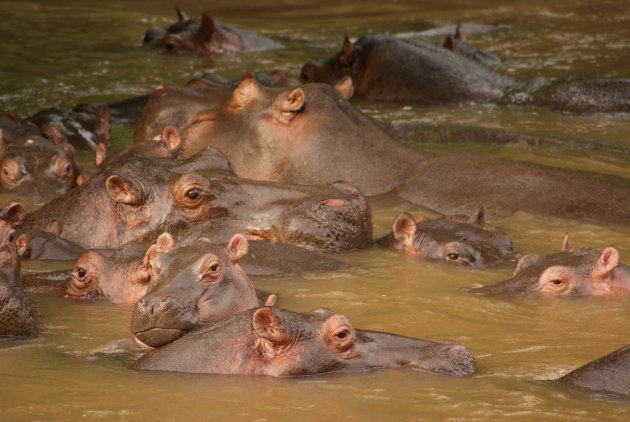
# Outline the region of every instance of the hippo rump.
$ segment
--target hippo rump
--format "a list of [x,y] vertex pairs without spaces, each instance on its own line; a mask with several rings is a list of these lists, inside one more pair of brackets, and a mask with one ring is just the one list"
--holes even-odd
[[30,136],[5,144],[2,131],[0,131],[0,192],[9,192],[21,197],[40,200],[49,200],[67,192],[76,185],[76,180],[82,171],[82,167],[74,160],[75,150],[70,144],[54,144],[48,140],[38,136]]
[[393,232],[376,241],[380,245],[404,252],[408,255],[426,259],[435,259],[458,264],[472,268],[479,268],[497,265],[513,257],[514,253],[511,240],[508,235],[503,232],[486,230],[482,227],[485,223],[484,208],[480,207],[473,216],[463,220],[459,219],[442,219],[430,220],[422,218],[417,219],[408,213],[403,213],[396,218],[393,225]]
[[416,101],[428,104],[453,104],[470,102],[528,104],[570,111],[624,112],[630,110],[630,80],[618,78],[570,78],[551,81],[541,78],[525,82],[495,71],[469,58],[421,39],[401,39],[386,35],[366,35],[352,43],[346,38],[340,51],[329,59],[304,64],[300,77],[301,82],[322,82],[334,85],[345,76],[351,76],[356,95],[374,100],[395,101]]
[[147,253],[147,264],[152,277],[152,281],[146,293],[134,306],[131,323],[131,330],[136,340],[145,345],[152,347],[158,347],[171,342],[196,327],[217,323],[233,315],[259,305],[258,297],[251,281],[238,263],[248,252],[248,240],[241,234],[234,235],[226,247],[217,246],[202,238],[195,244],[174,250],[172,237],[167,233],[163,233]]
[[533,255],[525,255],[518,261],[512,278],[491,286],[469,289],[470,292],[487,295],[505,295],[512,296],[538,293],[556,295],[589,295],[598,296],[605,295],[630,294],[630,268],[619,262],[619,253],[614,247],[607,247],[601,252],[591,249],[581,249],[573,252],[566,236],[564,240],[561,252],[545,256]]
[[161,348],[150,351],[132,364],[131,369],[187,372],[212,374],[263,375],[279,377],[314,375],[335,372],[360,372],[380,368],[394,368],[409,367],[432,373],[463,377],[471,376],[475,371],[475,362],[471,353],[461,344],[451,341],[433,342],[386,333],[367,331],[355,329],[346,317],[321,307],[308,313],[298,313],[273,307],[263,307],[248,310],[215,325],[202,327]]
[[249,51],[257,51],[282,48],[282,45],[270,39],[255,33],[228,25],[214,20],[208,13],[204,12],[198,17],[190,19],[177,8],[178,21],[174,24],[167,27],[153,27],[146,32],[143,43],[157,49],[162,54],[193,54],[203,56],[209,56],[215,54]]
[[39,330],[37,319],[31,301],[22,288],[20,273],[20,264],[14,226],[20,223],[25,215],[23,207],[18,203],[9,203],[0,214],[0,336],[21,337],[35,337]]
[[227,242],[234,233],[242,232],[254,237],[318,250],[337,251],[357,249],[371,242],[371,214],[365,198],[351,185],[341,182],[326,186],[292,186],[241,179],[232,175],[224,160],[217,162],[217,150],[210,149],[183,161],[177,161],[133,155],[127,156],[109,164],[102,172],[75,189],[45,205],[29,216],[23,226],[25,231],[34,230],[50,231],[54,226],[58,235],[87,249],[102,248],[117,248],[135,241],[149,246],[162,231],[169,230],[177,240],[205,236],[216,242]]
[[591,362],[590,362],[558,379],[561,382],[585,390],[622,397],[630,398],[630,345],[626,345],[615,351]]

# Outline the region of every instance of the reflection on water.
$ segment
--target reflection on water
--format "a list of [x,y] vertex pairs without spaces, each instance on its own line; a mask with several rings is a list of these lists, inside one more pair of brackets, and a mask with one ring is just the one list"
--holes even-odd
[[[630,403],[569,390],[549,380],[629,342],[630,299],[544,298],[501,300],[479,297],[461,291],[465,287],[493,284],[511,276],[513,264],[489,270],[468,270],[436,262],[420,261],[376,247],[339,256],[351,266],[342,272],[253,280],[258,288],[279,293],[281,306],[303,312],[323,305],[347,316],[356,327],[436,340],[448,338],[467,344],[477,358],[480,373],[471,379],[451,379],[408,370],[287,379],[256,378],[135,372],[124,369],[132,356],[120,352],[129,336],[130,310],[109,304],[72,303],[50,294],[35,298],[44,328],[40,339],[15,343],[0,341],[0,421],[75,420],[336,420],[626,420],[630,414]],[[205,8],[220,20],[265,33],[288,46],[283,50],[214,58],[162,57],[138,46],[147,27],[171,23],[174,18],[172,1],[108,2],[65,0],[54,3],[2,1],[0,35],[4,41],[0,78],[0,106],[27,115],[53,105],[66,106],[89,101],[113,101],[147,92],[159,84],[179,84],[210,70],[238,79],[248,70],[280,69],[295,77],[304,61],[326,57],[339,48],[343,34],[353,37],[369,32],[409,32],[461,21],[500,24],[500,29],[471,36],[471,41],[505,59],[499,69],[524,79],[536,76],[601,75],[628,77],[630,28],[627,2],[571,0],[558,4],[545,1],[495,2],[491,1],[395,2],[269,1],[250,3],[227,1],[177,3],[192,16]],[[542,110],[474,105],[458,108],[369,103],[364,101],[356,103],[371,116],[389,123],[461,124],[608,143],[629,143],[630,126],[628,116],[559,114]],[[564,234],[570,232],[574,248],[616,246],[624,262],[630,262],[630,229],[589,225],[560,219],[519,214],[490,223],[509,233],[519,254],[557,252]],[[415,142],[412,147],[441,153],[463,148],[486,154],[629,177],[630,159],[623,154],[515,146],[429,145]],[[376,238],[390,231],[394,217],[402,211],[432,217],[431,211],[382,199],[373,203]],[[114,127],[113,139],[119,146],[131,139],[131,129]],[[27,264],[27,270],[57,269],[59,264]],[[93,158],[87,152],[80,157],[88,165]]]

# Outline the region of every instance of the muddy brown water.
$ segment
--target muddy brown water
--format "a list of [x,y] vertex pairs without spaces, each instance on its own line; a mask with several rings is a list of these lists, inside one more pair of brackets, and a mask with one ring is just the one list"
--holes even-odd
[[[136,372],[125,369],[130,358],[116,354],[116,344],[129,338],[130,310],[113,305],[70,302],[51,294],[35,297],[44,330],[39,339],[23,342],[0,341],[0,421],[199,421],[362,420],[371,421],[474,420],[622,421],[630,418],[630,402],[570,390],[549,380],[630,342],[630,298],[532,298],[524,300],[496,300],[469,295],[460,288],[497,282],[511,275],[511,266],[486,270],[468,270],[434,262],[421,262],[376,247],[340,256],[351,267],[341,272],[253,280],[259,288],[280,293],[282,307],[303,312],[323,305],[347,316],[355,326],[435,340],[449,338],[468,345],[478,361],[478,374],[469,379],[452,379],[409,370],[384,370],[359,374],[283,379]],[[288,46],[283,50],[209,58],[160,56],[138,47],[145,30],[152,25],[165,25],[174,19],[174,4],[168,0],[135,1],[109,0],[5,1],[0,2],[0,38],[3,42],[0,66],[0,108],[27,115],[45,107],[92,101],[110,102],[145,93],[158,84],[179,84],[210,70],[235,79],[248,71],[280,69],[295,77],[306,60],[326,57],[338,49],[344,34],[354,37],[371,32],[406,33],[458,22],[474,22],[498,25],[497,30],[469,36],[471,41],[505,59],[498,68],[517,77],[584,75],[630,76],[630,1],[448,1],[255,1],[177,1],[191,16],[207,9],[218,19],[271,36]],[[478,106],[420,108],[410,104],[383,104],[360,101],[355,103],[369,115],[389,123],[460,124],[505,129],[523,133],[627,144],[630,140],[630,115],[556,113],[534,108]],[[518,253],[550,253],[559,249],[563,233],[570,232],[574,248],[617,246],[625,263],[630,263],[630,228],[598,226],[519,213],[491,224],[511,234]],[[630,157],[601,151],[546,149],[520,146],[430,145],[417,143],[412,147],[440,152],[466,149],[503,157],[630,177]],[[402,210],[432,217],[431,211],[381,199],[372,203],[376,237],[389,231],[393,218]],[[114,127],[114,141],[119,145],[131,141],[131,129]],[[29,272],[65,267],[68,263],[36,263],[25,266]]]

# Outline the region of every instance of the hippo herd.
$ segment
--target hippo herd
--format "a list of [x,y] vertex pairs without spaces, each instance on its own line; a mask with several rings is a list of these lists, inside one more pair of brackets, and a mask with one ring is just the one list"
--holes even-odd
[[[23,119],[8,110],[0,120],[0,191],[42,204],[30,213],[20,201],[7,204],[0,215],[0,336],[30,338],[38,336],[40,324],[27,290],[41,291],[43,281],[22,279],[19,261],[30,259],[73,260],[71,273],[53,279],[51,288],[69,300],[104,300],[132,308],[130,331],[144,353],[131,365],[131,369],[223,374],[291,376],[409,367],[436,374],[469,377],[476,373],[475,357],[464,345],[450,340],[430,341],[355,328],[346,317],[323,307],[301,314],[276,306],[283,298],[256,289],[249,276],[337,270],[346,266],[333,255],[378,245],[410,256],[479,269],[509,265],[518,258],[512,278],[494,285],[466,289],[467,293],[492,297],[526,295],[630,295],[630,271],[615,248],[573,250],[566,236],[557,254],[519,256],[508,234],[487,226],[486,221],[522,211],[598,224],[630,225],[630,181],[622,177],[513,162],[460,152],[440,156],[409,149],[350,103],[351,98],[451,105],[474,103],[518,106],[530,105],[568,112],[630,112],[630,80],[598,77],[519,81],[490,67],[498,58],[471,46],[460,28],[440,46],[424,39],[403,39],[388,35],[371,35],[344,41],[340,52],[328,59],[305,63],[297,81],[278,73],[246,75],[236,83],[211,74],[191,81],[185,86],[158,86],[151,94],[114,104],[83,104],[70,109],[47,109]],[[207,12],[191,20],[178,9],[178,21],[169,27],[148,29],[143,43],[161,53],[209,55],[283,48],[277,41],[215,21]],[[630,398],[630,344],[559,378],[560,382],[601,393]],[[433,220],[403,212],[394,220],[392,233],[374,240],[369,200],[384,195],[431,209],[442,216]],[[111,122],[134,122],[133,143],[112,154],[110,132]],[[93,150],[96,166],[88,171],[76,159],[76,149]]]

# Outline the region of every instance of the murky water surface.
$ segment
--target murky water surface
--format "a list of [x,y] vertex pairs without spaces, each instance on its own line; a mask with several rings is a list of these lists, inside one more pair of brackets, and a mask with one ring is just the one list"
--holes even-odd
[[[345,272],[253,280],[259,288],[280,293],[282,307],[303,312],[323,305],[347,316],[359,328],[386,331],[434,340],[448,338],[462,342],[473,351],[480,369],[472,379],[453,379],[404,370],[290,379],[254,378],[135,372],[124,369],[129,360],[112,353],[117,343],[129,337],[130,310],[113,305],[70,302],[54,296],[36,297],[44,329],[40,339],[17,343],[0,341],[0,421],[67,421],[337,420],[481,420],[621,421],[630,418],[630,402],[576,392],[549,381],[582,364],[630,342],[630,299],[541,298],[506,300],[480,298],[460,291],[462,287],[494,283],[511,276],[511,266],[488,270],[468,270],[439,263],[421,262],[376,247],[339,257],[352,265]],[[110,102],[148,92],[158,84],[181,84],[210,70],[235,79],[250,70],[280,69],[295,77],[304,61],[326,57],[339,48],[343,35],[354,37],[370,32],[408,33],[462,21],[497,25],[497,30],[469,36],[473,43],[502,57],[501,70],[523,79],[536,76],[599,75],[630,77],[630,1],[560,1],[344,1],[178,1],[178,5],[192,15],[208,9],[217,19],[268,35],[288,46],[284,50],[211,58],[163,57],[138,46],[147,27],[171,23],[174,17],[174,3],[164,0],[121,1],[70,0],[36,1],[0,1],[0,38],[3,42],[0,66],[0,108],[27,115],[45,107],[92,101]],[[615,143],[630,143],[630,115],[577,115],[514,107],[475,106],[451,108],[357,102],[366,113],[387,123],[411,122],[481,126],[541,135]],[[574,248],[617,246],[625,263],[630,263],[630,229],[587,225],[565,220],[520,214],[490,223],[510,234],[519,253],[550,253],[559,249],[564,232],[571,233]],[[413,144],[415,148],[444,152],[464,148],[492,155],[630,177],[630,158],[622,154],[514,146],[495,147]],[[402,210],[432,217],[428,210],[382,200],[373,203],[376,237],[389,231],[394,217]],[[130,141],[131,129],[114,127],[114,141],[119,145]],[[28,264],[30,270],[56,269],[64,264]]]

